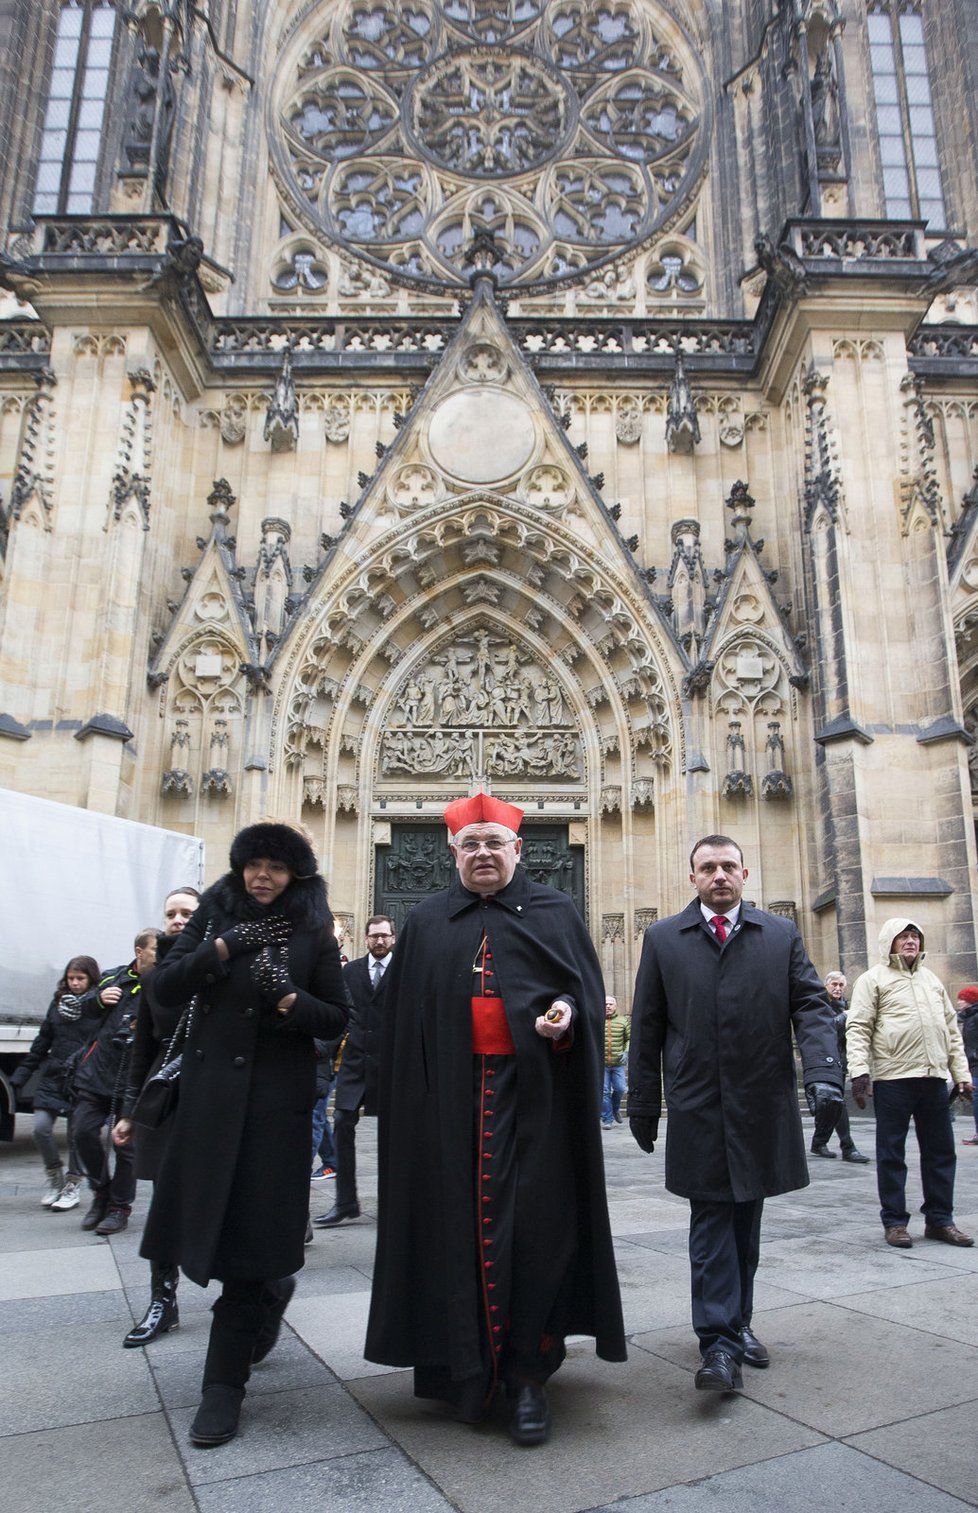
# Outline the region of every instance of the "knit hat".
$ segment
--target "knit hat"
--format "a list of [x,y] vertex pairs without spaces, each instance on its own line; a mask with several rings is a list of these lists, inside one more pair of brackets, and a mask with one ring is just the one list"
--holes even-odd
[[471,797],[454,801],[445,808],[443,815],[451,835],[457,834],[468,825],[479,823],[496,823],[517,833],[525,812],[521,809],[481,791]]
[[233,840],[230,851],[231,870],[240,875],[247,863],[263,857],[272,859],[285,865],[295,878],[310,878],[317,874],[317,861],[311,843],[302,832],[289,823],[263,820],[240,831]]
[[968,985],[958,991],[957,998],[970,1005],[978,1004],[978,986],[972,985]]

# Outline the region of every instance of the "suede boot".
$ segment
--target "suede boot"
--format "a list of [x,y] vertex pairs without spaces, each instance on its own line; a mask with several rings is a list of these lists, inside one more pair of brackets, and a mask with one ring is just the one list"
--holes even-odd
[[252,1355],[252,1365],[257,1364],[266,1358],[277,1343],[285,1311],[295,1291],[296,1283],[293,1276],[266,1282],[262,1292],[261,1302],[263,1317]]

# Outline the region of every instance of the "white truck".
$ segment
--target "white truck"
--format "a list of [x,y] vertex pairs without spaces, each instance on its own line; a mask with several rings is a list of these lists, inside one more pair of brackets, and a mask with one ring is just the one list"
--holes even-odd
[[13,1138],[16,1097],[8,1078],[31,1045],[69,958],[89,954],[106,971],[131,959],[133,938],[141,928],[161,924],[164,895],[180,885],[203,887],[204,847],[201,839],[8,790],[0,789],[0,1140]]

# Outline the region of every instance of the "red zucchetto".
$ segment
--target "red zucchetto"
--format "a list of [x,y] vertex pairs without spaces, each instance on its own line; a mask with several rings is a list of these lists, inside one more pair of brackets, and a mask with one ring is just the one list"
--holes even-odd
[[451,835],[455,835],[468,825],[479,823],[496,823],[517,833],[525,811],[481,791],[471,797],[457,800],[448,805],[442,813]]

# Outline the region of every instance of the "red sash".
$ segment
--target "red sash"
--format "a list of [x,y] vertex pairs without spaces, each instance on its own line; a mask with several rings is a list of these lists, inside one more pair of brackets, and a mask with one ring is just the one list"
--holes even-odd
[[473,1053],[479,1055],[515,1055],[515,1046],[511,1036],[502,1000],[498,997],[473,996],[471,1001]]

